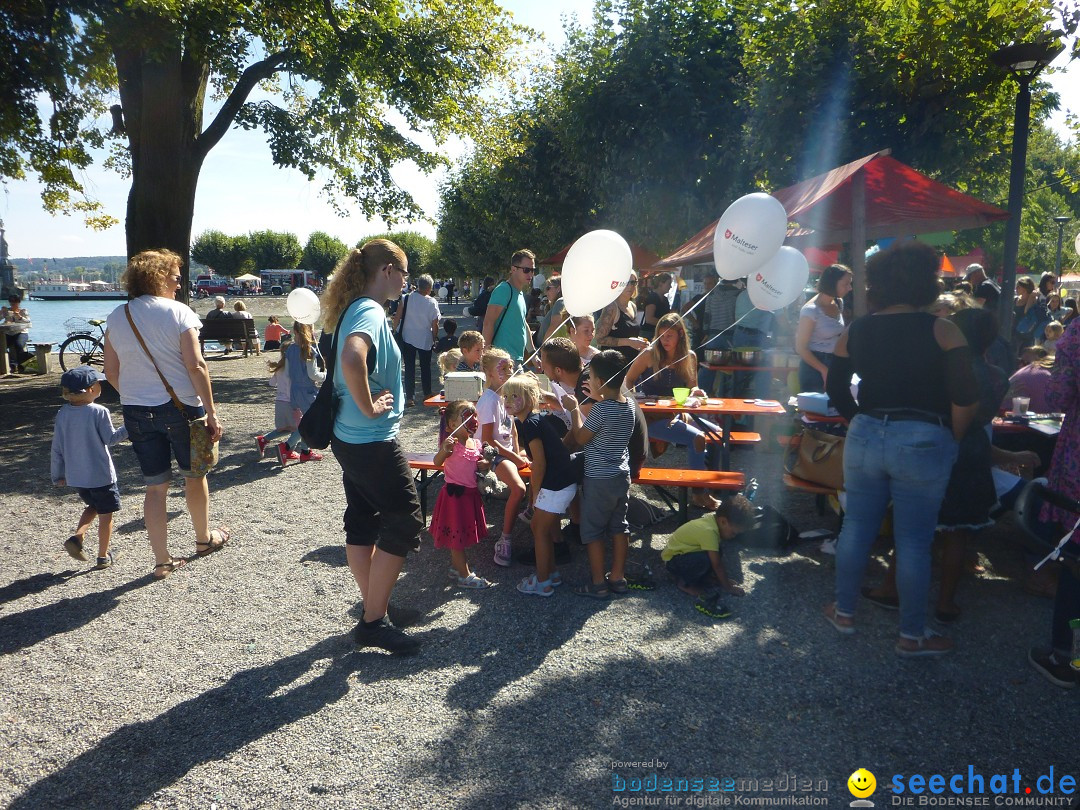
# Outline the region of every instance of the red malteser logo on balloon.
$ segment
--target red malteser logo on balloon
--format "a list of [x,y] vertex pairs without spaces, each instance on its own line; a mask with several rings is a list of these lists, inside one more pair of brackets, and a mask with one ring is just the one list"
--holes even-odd
[[727,239],[731,239],[733,235],[733,233],[730,229],[726,229],[725,232],[725,238]]
[[611,282],[611,288],[612,290],[616,289],[619,285],[619,283],[616,279]]
[[756,279],[758,282],[762,282],[764,280],[762,274],[758,273],[756,275]]

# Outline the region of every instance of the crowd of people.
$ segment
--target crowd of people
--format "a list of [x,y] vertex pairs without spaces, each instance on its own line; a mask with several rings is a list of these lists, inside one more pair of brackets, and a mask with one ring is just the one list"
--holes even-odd
[[[566,317],[558,275],[544,281],[547,315],[533,332],[528,315],[537,259],[528,249],[514,252],[505,280],[487,279],[472,309],[478,327],[456,334],[456,322],[442,319],[431,278],[423,275],[391,318],[386,305],[408,288],[408,260],[399,246],[380,238],[352,251],[338,264],[322,299],[323,349],[307,325],[295,323],[290,335],[274,319],[281,357],[270,366],[276,383],[275,429],[257,437],[259,455],[276,443],[280,461],[319,459],[296,430],[321,384],[332,386],[336,406],[331,447],[344,475],[346,556],[363,600],[363,617],[354,630],[355,643],[408,655],[419,643],[387,619],[387,605],[407,555],[419,549],[425,528],[450,555],[449,577],[457,587],[483,590],[493,584],[471,568],[467,552],[486,540],[487,522],[477,481],[491,473],[504,485],[508,500],[492,551],[496,565],[511,565],[510,535],[519,516],[532,527],[534,572],[516,584],[523,595],[550,598],[563,583],[558,566],[569,557],[568,538],[587,545],[590,579],[571,590],[601,600],[640,585],[626,570],[629,482],[647,458],[649,440],[685,447],[690,468],[705,469],[710,455],[703,431],[681,419],[645,419],[628,390],[665,395],[680,387],[704,397],[695,346],[730,339],[720,323],[735,316],[742,287],[707,284],[711,298],[685,319],[669,299],[672,276],[656,274],[639,316],[637,274],[599,316]],[[945,624],[960,615],[955,589],[975,531],[991,522],[991,509],[1021,488],[1020,478],[995,478],[994,466],[1034,462],[1023,454],[1003,454],[990,444],[990,421],[1013,392],[1067,414],[1049,471],[1050,488],[1080,498],[1080,330],[1068,317],[1061,333],[1044,324],[1045,341],[1013,375],[989,361],[999,344],[992,292],[973,270],[968,288],[941,297],[937,255],[925,245],[905,241],[873,256],[866,267],[872,315],[852,320],[842,304],[852,285],[851,272],[838,264],[822,274],[816,295],[801,308],[795,335],[801,381],[820,386],[849,423],[844,457],[845,513],[837,551],[836,592],[824,616],[841,634],[855,633],[858,597],[899,610],[899,656],[947,654],[954,642],[929,630],[930,544],[943,536],[942,583],[935,617]],[[65,548],[85,560],[84,537],[95,517],[99,523],[98,567],[109,567],[110,515],[120,507],[108,445],[129,438],[146,481],[145,514],[157,577],[166,577],[184,564],[169,551],[164,504],[174,458],[182,473],[199,555],[218,551],[230,540],[227,529],[211,527],[207,477],[193,472],[187,434],[192,420],[203,420],[212,438],[221,436],[209,374],[198,345],[199,318],[174,299],[181,259],[168,251],[146,251],[133,258],[123,279],[132,300],[109,316],[104,377],[120,392],[125,427],[115,431],[106,410],[95,404],[102,376],[80,369],[62,379],[65,399],[53,442],[53,481],[76,487],[87,506]],[[710,616],[728,616],[720,596],[742,594],[724,569],[721,546],[752,523],[752,507],[741,495],[719,501],[700,491],[693,502],[708,514],[677,529],[661,556],[682,590],[699,597],[695,607]],[[438,349],[441,369],[482,372],[486,388],[477,401],[447,402],[435,456],[446,477],[428,526],[398,434],[404,411],[413,401],[417,357],[425,398],[433,393],[427,358]],[[1031,664],[1059,686],[1078,681],[1066,660],[1072,640],[1067,620],[1080,616],[1080,577],[1073,561],[1060,566],[1050,646],[1031,649]],[[890,504],[895,552],[886,580],[872,589],[862,585],[869,554]],[[1040,307],[1075,312],[1049,288],[1019,294],[1016,314],[1024,316]],[[1048,507],[1045,519],[1064,531],[1072,519]],[[547,379],[543,391],[526,364]],[[857,400],[851,392],[853,374],[860,378]]]

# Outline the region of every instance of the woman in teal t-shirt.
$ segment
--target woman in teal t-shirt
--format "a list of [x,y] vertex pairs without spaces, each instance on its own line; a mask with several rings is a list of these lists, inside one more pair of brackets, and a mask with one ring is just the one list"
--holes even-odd
[[377,239],[352,252],[338,264],[324,298],[324,325],[339,331],[332,384],[338,405],[331,447],[342,468],[347,507],[344,516],[348,565],[363,595],[364,614],[354,631],[356,645],[380,647],[398,655],[417,651],[418,642],[391,623],[386,615],[389,598],[408,552],[418,552],[424,523],[411,471],[396,438],[404,401],[401,356],[383,308],[383,302],[399,298],[408,263],[403,250],[388,240]]

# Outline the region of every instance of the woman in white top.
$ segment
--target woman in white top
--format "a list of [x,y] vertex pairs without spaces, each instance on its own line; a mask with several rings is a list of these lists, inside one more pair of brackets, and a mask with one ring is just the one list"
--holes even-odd
[[801,307],[795,342],[795,349],[800,358],[798,377],[800,392],[824,392],[825,382],[837,340],[844,331],[843,299],[852,288],[852,273],[845,265],[834,264],[824,270],[817,284],[817,294]]
[[[205,415],[213,441],[223,434],[216,412],[208,369],[199,347],[200,318],[187,306],[174,299],[181,280],[181,257],[172,251],[161,249],[140,252],[130,260],[122,279],[131,301],[113,311],[107,319],[104,371],[110,384],[120,393],[125,425],[147,486],[144,504],[145,524],[155,559],[154,576],[160,580],[182,566],[186,560],[171,557],[168,547],[166,501],[174,456],[185,480],[186,501],[196,537],[195,553],[204,555],[220,549],[230,537],[225,529],[209,529],[209,490],[205,476],[194,477],[191,472],[189,421]],[[185,414],[178,410],[159,376],[159,370],[185,408]],[[129,312],[150,356],[139,342],[128,320]]]
[[437,342],[441,315],[438,303],[431,295],[434,282],[430,275],[424,274],[419,278],[416,292],[408,294],[398,308],[394,322],[394,331],[401,336],[400,342],[404,365],[405,407],[415,406],[415,370],[417,355],[419,355],[421,382],[425,400],[432,396],[431,369],[432,346]]

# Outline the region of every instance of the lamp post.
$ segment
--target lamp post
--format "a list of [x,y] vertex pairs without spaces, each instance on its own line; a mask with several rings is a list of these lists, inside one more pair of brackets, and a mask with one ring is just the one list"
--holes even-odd
[[1055,275],[1060,281],[1061,269],[1064,226],[1069,222],[1071,218],[1067,216],[1057,216],[1052,219],[1058,226],[1058,235],[1055,266]]
[[999,306],[999,313],[1001,334],[1009,337],[1012,333],[1012,320],[1015,295],[1016,266],[1018,254],[1021,218],[1023,206],[1031,98],[1030,83],[1064,48],[1057,40],[1007,45],[990,55],[994,64],[1010,72],[1020,85],[1015,108],[1008,205],[1009,218],[1007,222],[1004,247],[1002,285]]

